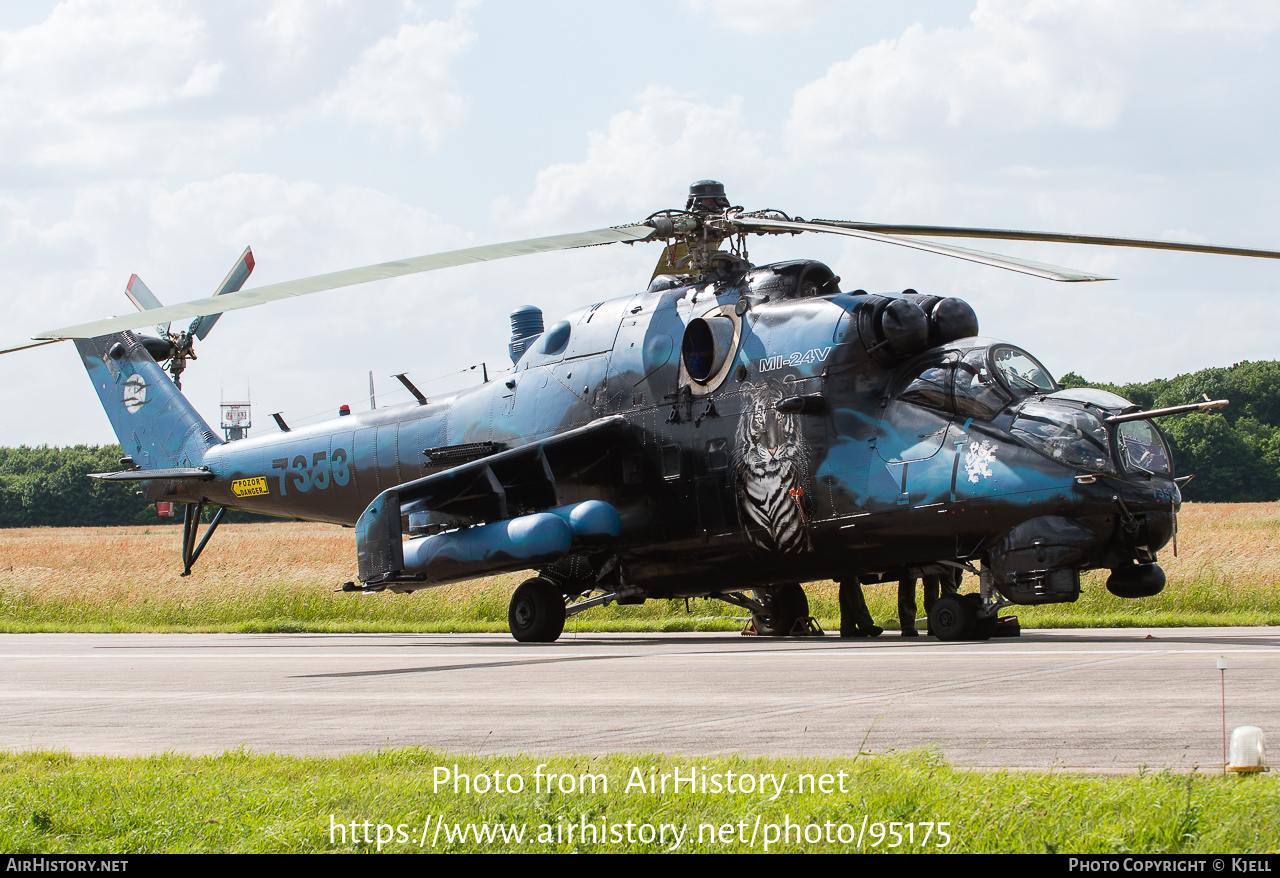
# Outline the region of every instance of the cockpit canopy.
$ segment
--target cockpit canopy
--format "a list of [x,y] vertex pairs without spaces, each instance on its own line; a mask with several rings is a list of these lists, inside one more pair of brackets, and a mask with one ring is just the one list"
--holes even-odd
[[1162,435],[1153,422],[1146,420],[1124,421],[1110,426],[1105,418],[1116,409],[1133,408],[1130,403],[1112,394],[1105,394],[1120,405],[1099,405],[1078,399],[1078,391],[1071,394],[1059,393],[1027,402],[1018,409],[1010,428],[1012,434],[1041,453],[1064,464],[1095,473],[1117,473],[1174,476],[1172,459]]
[[1108,425],[1107,417],[1138,408],[1117,394],[1090,388],[1059,389],[1053,377],[1034,357],[1017,347],[1001,342],[978,343],[978,339],[967,339],[923,355],[906,368],[891,398],[968,418],[991,420],[1007,409],[1013,412],[1009,432],[1038,452],[1062,464],[1093,473],[1123,473],[1173,476],[1173,463],[1164,439],[1151,420],[1137,420]]
[[1052,393],[1058,386],[1045,368],[1029,354],[1014,346],[999,342],[974,346],[975,339],[968,339],[958,344],[930,352],[917,360],[907,368],[894,398],[972,418],[990,420],[1011,402],[1031,395]]
[[1096,473],[1114,473],[1107,428],[1096,414],[1084,408],[1031,400],[1018,410],[1010,428],[1011,433],[1036,450],[1063,464]]
[[[1133,420],[1120,422],[1114,426],[1115,457],[1124,471],[1131,474],[1141,473],[1174,476],[1173,460],[1162,434],[1151,420]],[[1045,397],[1043,402],[1055,404],[1055,413],[1061,409],[1063,403],[1080,408],[1104,420],[1109,415],[1139,411],[1140,407],[1117,395],[1103,390],[1091,388],[1074,388],[1061,390]]]

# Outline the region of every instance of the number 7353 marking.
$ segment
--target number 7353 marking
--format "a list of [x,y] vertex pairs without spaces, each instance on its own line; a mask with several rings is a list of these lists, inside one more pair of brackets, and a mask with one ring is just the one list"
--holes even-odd
[[311,454],[309,463],[307,454],[299,454],[291,458],[280,458],[272,461],[272,470],[279,470],[278,478],[280,496],[287,496],[287,481],[291,481],[293,487],[297,492],[304,493],[312,489],[323,490],[329,487],[331,482],[343,487],[349,483],[351,473],[346,450],[340,447],[334,449],[331,461],[327,451],[318,451]]

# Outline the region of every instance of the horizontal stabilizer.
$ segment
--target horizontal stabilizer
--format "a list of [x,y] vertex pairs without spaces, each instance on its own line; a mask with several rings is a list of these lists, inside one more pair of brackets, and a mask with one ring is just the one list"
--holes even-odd
[[118,481],[185,480],[198,480],[205,481],[214,479],[216,475],[206,468],[186,467],[146,470],[130,470],[107,473],[92,473],[87,475],[91,478],[114,482]]

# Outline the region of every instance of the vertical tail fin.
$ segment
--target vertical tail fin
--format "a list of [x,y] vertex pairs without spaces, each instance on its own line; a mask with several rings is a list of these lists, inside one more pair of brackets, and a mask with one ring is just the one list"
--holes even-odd
[[199,466],[207,450],[222,442],[130,331],[87,339],[77,339],[75,343],[90,378],[125,453],[143,470]]

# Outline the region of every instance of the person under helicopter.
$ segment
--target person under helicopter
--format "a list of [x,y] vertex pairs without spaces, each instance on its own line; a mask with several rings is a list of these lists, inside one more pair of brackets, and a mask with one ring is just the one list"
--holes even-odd
[[841,638],[870,637],[877,637],[883,632],[883,628],[875,624],[867,606],[860,581],[856,576],[849,580],[839,581],[840,633]]

